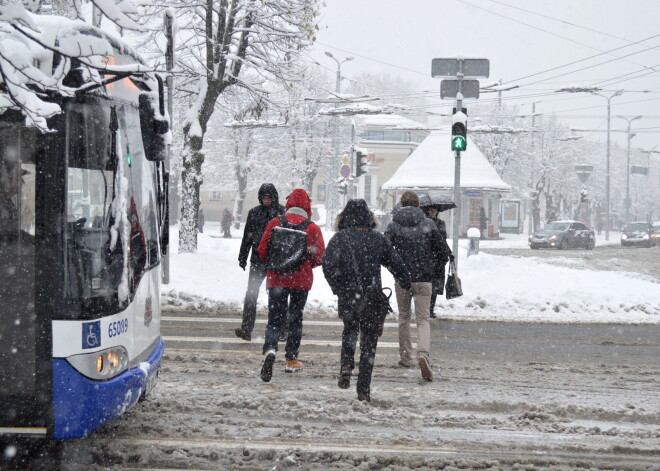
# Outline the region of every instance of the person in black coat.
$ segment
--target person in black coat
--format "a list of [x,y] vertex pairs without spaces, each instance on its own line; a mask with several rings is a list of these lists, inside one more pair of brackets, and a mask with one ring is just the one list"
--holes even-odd
[[399,253],[411,275],[412,284],[410,289],[396,283],[395,289],[399,314],[399,351],[401,359],[399,364],[404,367],[413,367],[410,326],[412,301],[414,298],[415,315],[417,326],[417,362],[421,371],[422,378],[432,382],[432,374],[429,357],[430,343],[430,328],[429,319],[433,280],[439,278],[439,270],[441,265],[442,239],[434,222],[425,216],[423,211],[419,208],[419,196],[410,190],[402,194],[401,205],[394,213],[392,221],[388,226],[385,234],[390,240],[395,249]]
[[440,266],[437,271],[438,275],[432,282],[432,291],[430,307],[430,318],[436,318],[434,311],[437,295],[442,295],[444,290],[445,276],[445,267],[452,253],[450,248],[447,243],[447,235],[445,222],[437,217],[438,213],[438,209],[437,206],[430,205],[421,207],[424,211],[427,217],[433,221],[436,225],[442,240],[441,246],[442,250],[440,256]]
[[360,334],[360,351],[359,372],[357,386],[358,399],[362,401],[370,401],[370,385],[378,338],[382,330],[384,320],[375,314],[371,316],[358,316],[357,305],[362,293],[360,287],[365,291],[369,286],[381,291],[381,264],[390,271],[401,286],[410,288],[410,275],[401,258],[384,235],[375,230],[379,223],[363,199],[349,200],[343,211],[338,215],[335,225],[336,233],[329,242],[322,263],[324,274],[334,294],[338,296],[338,313],[344,324],[342,337],[341,364],[338,386],[344,389],[349,388],[354,362],[355,351],[358,334]]
[[259,205],[252,208],[248,213],[238,258],[239,265],[244,271],[247,265],[249,252],[253,251],[250,257],[250,269],[248,285],[245,297],[241,327],[235,330],[236,336],[247,341],[251,341],[251,332],[253,331],[256,319],[256,307],[260,287],[266,276],[266,263],[260,258],[257,250],[264,231],[269,222],[274,218],[284,214],[284,208],[279,202],[278,192],[272,183],[263,183],[258,192]]

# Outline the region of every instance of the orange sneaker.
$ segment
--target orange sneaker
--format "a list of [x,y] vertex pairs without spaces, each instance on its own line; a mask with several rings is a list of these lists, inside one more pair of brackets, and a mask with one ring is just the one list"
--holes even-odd
[[286,360],[285,372],[289,372],[290,373],[302,370],[303,369],[303,365],[299,360],[295,359],[293,360]]

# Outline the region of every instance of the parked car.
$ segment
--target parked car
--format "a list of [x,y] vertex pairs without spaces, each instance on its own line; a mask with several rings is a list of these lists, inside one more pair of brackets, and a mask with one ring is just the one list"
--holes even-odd
[[655,231],[653,225],[649,223],[641,221],[631,222],[624,227],[621,234],[621,247],[639,245],[649,247],[655,246],[656,242]]
[[528,243],[531,249],[548,248],[556,248],[560,250],[570,248],[584,248],[591,251],[595,246],[595,236],[594,231],[581,222],[570,220],[563,220],[548,223],[540,230],[535,232],[529,236]]

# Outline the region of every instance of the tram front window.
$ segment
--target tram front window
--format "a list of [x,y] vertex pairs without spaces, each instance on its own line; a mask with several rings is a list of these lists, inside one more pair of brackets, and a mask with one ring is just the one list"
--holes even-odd
[[15,123],[0,121],[0,397],[11,396],[29,396],[35,388],[35,249],[34,243],[35,225],[35,170],[34,131]]
[[107,313],[119,310],[118,288],[121,282],[124,263],[121,235],[113,242],[111,234],[115,219],[113,199],[118,206],[122,200],[116,194],[122,179],[116,172],[117,163],[111,152],[111,132],[109,122],[110,108],[100,103],[69,105],[67,116],[68,155],[66,182],[66,204],[65,297],[74,317],[92,315],[101,312]]

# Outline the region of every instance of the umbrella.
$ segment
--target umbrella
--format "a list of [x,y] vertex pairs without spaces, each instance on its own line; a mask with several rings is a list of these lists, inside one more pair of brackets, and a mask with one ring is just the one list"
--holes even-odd
[[456,204],[452,200],[445,196],[440,194],[434,193],[418,193],[420,201],[420,206],[422,209],[435,208],[440,212],[442,212],[454,208],[456,208]]

